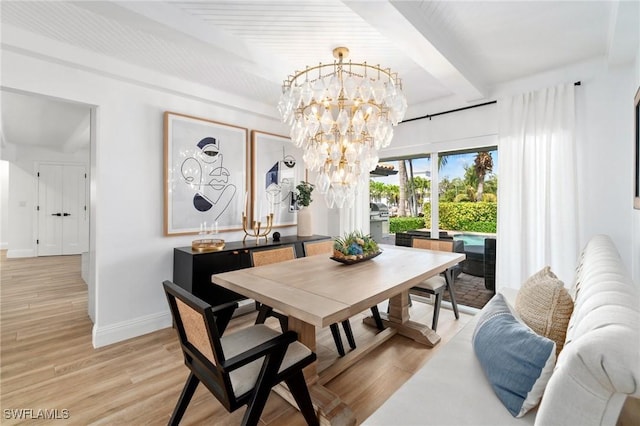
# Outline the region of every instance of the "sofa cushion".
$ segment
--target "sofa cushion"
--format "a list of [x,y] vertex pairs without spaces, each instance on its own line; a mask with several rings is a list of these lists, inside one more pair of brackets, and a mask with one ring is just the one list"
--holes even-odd
[[556,357],[555,342],[534,332],[517,318],[502,294],[496,294],[482,311],[473,335],[472,344],[481,366],[496,394],[510,413],[515,417],[520,417],[539,403],[541,396],[554,368]]
[[556,343],[556,354],[560,353],[564,345],[567,327],[573,310],[573,300],[564,286],[562,281],[552,272],[549,265],[526,280],[519,291],[516,299],[515,310],[525,324],[537,333],[550,339]]

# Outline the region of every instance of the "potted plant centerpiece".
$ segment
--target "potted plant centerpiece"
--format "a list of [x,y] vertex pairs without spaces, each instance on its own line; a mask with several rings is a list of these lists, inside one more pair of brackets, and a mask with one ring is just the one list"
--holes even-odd
[[301,181],[296,187],[296,201],[299,208],[297,215],[297,236],[309,236],[313,235],[312,228],[312,221],[311,210],[309,206],[312,201],[311,195],[315,186],[305,181]]
[[341,237],[334,238],[334,250],[332,259],[340,262],[349,264],[370,259],[382,253],[376,241],[370,235],[366,235],[359,231],[354,231]]

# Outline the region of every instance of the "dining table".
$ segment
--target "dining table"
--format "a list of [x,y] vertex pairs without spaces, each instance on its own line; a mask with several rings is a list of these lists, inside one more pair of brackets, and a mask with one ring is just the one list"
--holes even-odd
[[[324,385],[368,354],[375,348],[397,334],[410,338],[430,348],[438,344],[441,339],[428,325],[412,321],[409,314],[409,290],[418,283],[443,272],[465,259],[465,254],[428,250],[380,244],[381,254],[365,261],[348,264],[336,261],[328,256],[310,256],[282,262],[212,275],[212,283],[233,291],[270,307],[289,316],[288,327],[297,333],[299,341],[316,352],[316,331],[348,319],[388,299],[388,312],[380,312],[385,328],[365,345],[361,345],[320,372],[316,361],[305,369],[304,374],[315,406],[322,424],[343,425],[355,424],[356,420],[351,409]],[[295,406],[295,401],[284,385],[275,390]],[[376,326],[372,318],[366,318],[364,322]]]

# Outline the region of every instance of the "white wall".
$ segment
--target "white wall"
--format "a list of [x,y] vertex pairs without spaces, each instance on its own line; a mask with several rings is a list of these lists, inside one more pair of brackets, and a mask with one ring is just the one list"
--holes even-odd
[[8,235],[8,217],[9,195],[9,162],[0,159],[0,249],[7,249],[8,245],[7,239]]
[[36,201],[34,197],[36,182],[34,176],[32,167],[26,168],[18,164],[10,163],[9,168],[9,194],[7,206],[8,213],[7,246],[7,257],[31,257],[35,255],[34,239],[33,216]]
[[633,238],[633,174],[634,168],[633,151],[633,96],[635,89],[633,63],[620,67],[611,67],[601,70],[591,78],[583,80],[583,84],[576,92],[576,107],[578,128],[576,136],[578,161],[579,217],[580,247],[584,246],[592,235],[603,233],[612,237],[629,271],[633,271],[637,258],[633,259],[633,245],[638,243]]

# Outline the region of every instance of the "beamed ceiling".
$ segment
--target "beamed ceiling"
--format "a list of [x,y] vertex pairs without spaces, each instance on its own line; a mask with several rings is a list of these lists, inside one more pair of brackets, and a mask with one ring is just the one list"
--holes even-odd
[[[1,22],[4,27],[9,26],[159,73],[208,87],[220,92],[261,105],[275,117],[282,80],[294,71],[319,62],[332,62],[332,48],[347,45],[355,62],[365,61],[391,68],[401,76],[409,105],[408,118],[423,105],[452,97],[461,106],[489,101],[493,88],[501,84],[550,70],[596,59],[604,59],[609,66],[632,61],[637,53],[640,22],[640,3],[636,1],[348,1],[333,0],[311,1],[97,1],[75,2],[51,1],[2,1]],[[17,96],[3,96],[2,102],[4,139],[10,143],[20,143],[18,132],[11,130],[17,112],[25,115],[25,107],[16,106]],[[69,127],[76,129],[85,116]],[[43,134],[56,132],[48,128]]]

